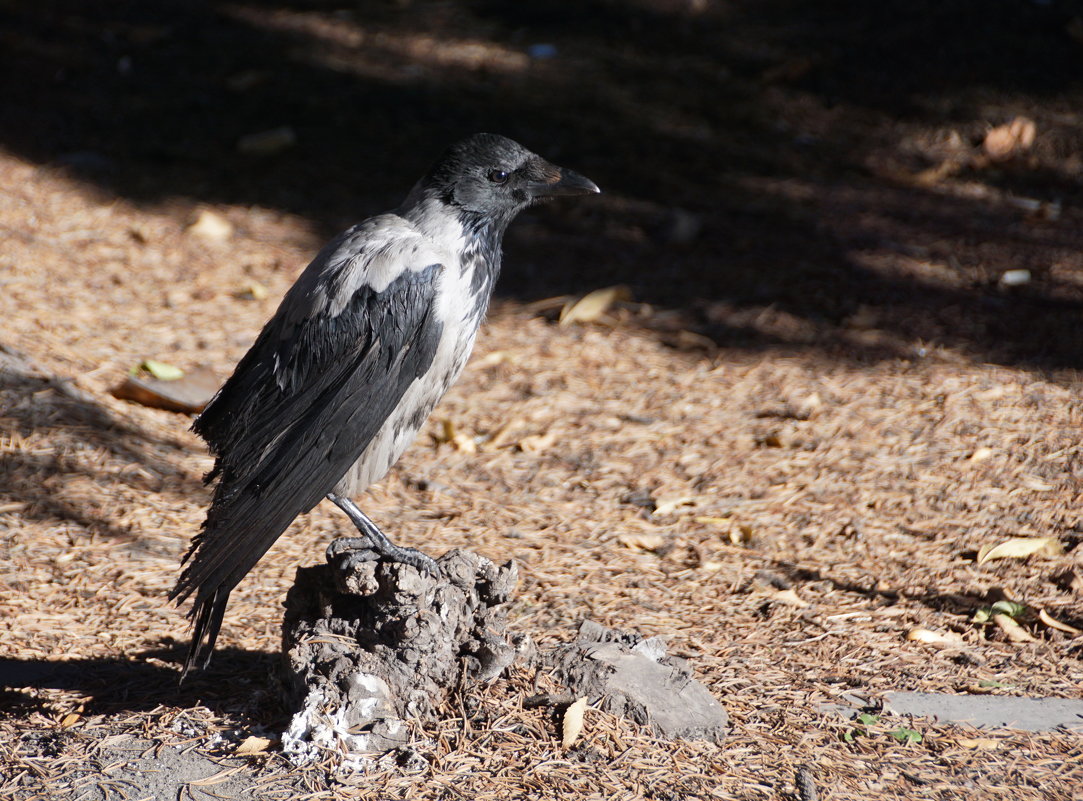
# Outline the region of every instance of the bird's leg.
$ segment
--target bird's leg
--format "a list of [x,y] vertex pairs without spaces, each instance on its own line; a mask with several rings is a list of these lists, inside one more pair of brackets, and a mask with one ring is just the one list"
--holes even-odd
[[349,498],[330,493],[326,497],[344,511],[363,536],[359,538],[340,538],[333,541],[328,547],[328,556],[334,558],[348,552],[365,551],[375,552],[387,560],[410,565],[421,571],[436,575],[440,574],[439,568],[435,560],[418,550],[395,545]]

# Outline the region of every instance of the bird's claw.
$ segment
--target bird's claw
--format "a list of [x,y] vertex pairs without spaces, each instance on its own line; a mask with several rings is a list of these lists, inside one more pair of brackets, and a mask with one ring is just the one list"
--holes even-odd
[[427,573],[433,576],[440,576],[440,569],[438,563],[431,557],[419,550],[398,546],[393,546],[394,550],[392,553],[381,553],[384,558],[412,566],[421,572]]
[[421,571],[436,576],[440,575],[440,569],[436,561],[426,554],[416,549],[395,545],[385,536],[376,537],[368,534],[362,537],[342,537],[331,541],[326,550],[326,558],[328,563],[347,571],[364,562],[376,561],[380,559],[409,565]]
[[335,565],[349,569],[359,563],[369,561],[377,561],[380,555],[368,537],[340,537],[331,541],[326,550],[326,561],[330,564]]
[[[343,552],[366,550],[377,554],[385,560],[409,565],[435,576],[440,576],[440,569],[435,560],[420,551],[396,545],[348,498],[330,492],[327,497],[344,511],[363,536],[354,538],[339,538],[332,542],[328,549],[328,560],[335,559]],[[336,549],[333,556],[332,549]]]

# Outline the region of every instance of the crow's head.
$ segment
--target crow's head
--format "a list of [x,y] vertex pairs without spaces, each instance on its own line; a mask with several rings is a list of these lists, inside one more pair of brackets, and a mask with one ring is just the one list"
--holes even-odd
[[476,215],[506,224],[520,211],[534,202],[550,197],[596,193],[600,191],[592,181],[570,170],[557,167],[508,138],[493,134],[479,133],[451,145],[420,185],[428,192],[434,192],[446,203],[470,215]]

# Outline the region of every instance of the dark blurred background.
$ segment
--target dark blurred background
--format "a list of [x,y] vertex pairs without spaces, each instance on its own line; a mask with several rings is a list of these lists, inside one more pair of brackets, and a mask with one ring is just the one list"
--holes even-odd
[[[479,129],[505,133],[552,160],[586,173],[606,190],[596,202],[546,206],[511,228],[502,294],[518,302],[626,283],[636,299],[673,312],[681,327],[723,347],[816,347],[843,358],[920,358],[924,347],[944,346],[977,358],[1053,371],[1081,367],[1083,284],[1083,1],[667,0],[321,2],[317,0],[202,2],[195,0],[9,0],[0,4],[0,146],[138,203],[162,204],[176,198],[277,208],[309,218],[328,236],[365,216],[394,206],[448,142]],[[1032,121],[1037,136],[1006,159],[990,159],[982,146],[989,131],[1020,116]],[[1003,274],[1022,270],[1028,279],[1009,286]]]

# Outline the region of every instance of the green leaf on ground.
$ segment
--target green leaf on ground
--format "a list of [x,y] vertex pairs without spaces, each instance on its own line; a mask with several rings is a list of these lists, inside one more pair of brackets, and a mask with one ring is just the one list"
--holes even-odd
[[141,370],[151,374],[154,378],[164,381],[171,381],[181,379],[184,375],[184,370],[167,363],[152,359],[145,359],[131,371],[134,376]]
[[906,727],[901,727],[889,733],[892,737],[901,743],[908,745],[912,743],[918,743],[922,742],[922,736],[920,732]]
[[1001,600],[994,603],[991,608],[992,614],[1003,614],[1012,618],[1016,618],[1023,614],[1026,610],[1026,606],[1015,602],[1005,600]]

